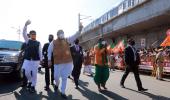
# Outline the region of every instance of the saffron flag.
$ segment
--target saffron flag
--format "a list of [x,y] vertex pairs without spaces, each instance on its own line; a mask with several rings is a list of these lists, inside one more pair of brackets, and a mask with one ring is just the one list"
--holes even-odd
[[163,42],[162,42],[160,46],[170,46],[170,29],[168,29],[166,33],[167,35],[167,36]]
[[125,47],[125,45],[124,40],[120,41],[119,41],[117,45],[110,51],[114,53],[119,53],[124,51]]
[[170,35],[168,36],[167,36],[163,42],[162,42],[160,46],[170,46]]

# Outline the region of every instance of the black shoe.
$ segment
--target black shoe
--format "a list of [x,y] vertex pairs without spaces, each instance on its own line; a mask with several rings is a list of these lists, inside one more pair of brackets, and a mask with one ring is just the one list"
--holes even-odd
[[97,91],[102,92],[102,89],[100,88],[97,89],[99,90]]
[[67,96],[65,94],[61,93],[61,97],[64,99],[67,99]]
[[58,86],[55,85],[54,88],[55,91],[58,91]]
[[149,90],[147,89],[142,88],[137,90],[143,92]]
[[79,86],[76,86],[75,89],[79,89]]
[[102,90],[100,86],[101,85],[97,85],[98,87],[98,91],[101,92],[102,92]]
[[22,82],[21,87],[27,87],[27,83],[23,83]]
[[121,84],[120,86],[121,88],[125,88],[125,86]]
[[74,79],[70,76],[67,77],[72,80]]
[[38,70],[38,72],[41,72],[41,67],[39,67]]
[[31,92],[29,93],[35,93],[36,92],[35,87],[32,86],[29,91]]
[[28,83],[27,85],[27,89],[28,91],[31,87],[31,83]]
[[45,86],[44,89],[45,90],[47,90],[45,91],[49,90],[49,86]]

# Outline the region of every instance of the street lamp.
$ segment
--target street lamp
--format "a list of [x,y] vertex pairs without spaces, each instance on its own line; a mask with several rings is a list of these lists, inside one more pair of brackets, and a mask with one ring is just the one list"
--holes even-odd
[[18,35],[19,39],[20,42],[20,36],[21,32],[20,25],[19,28],[13,27],[10,28],[15,29],[16,29],[16,33],[17,32],[19,36]]
[[[82,22],[81,24],[81,20],[88,19],[92,16],[81,15],[79,12],[78,17],[78,29],[80,33],[83,27]],[[81,18],[82,17],[84,18]]]

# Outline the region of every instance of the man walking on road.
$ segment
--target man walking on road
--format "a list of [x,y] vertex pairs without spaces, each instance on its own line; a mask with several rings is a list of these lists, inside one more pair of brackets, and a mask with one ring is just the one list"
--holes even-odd
[[54,66],[53,55],[51,59],[52,60],[52,64],[49,68],[48,65],[48,56],[47,58],[48,53],[48,49],[49,45],[53,40],[54,36],[50,34],[48,39],[49,41],[49,43],[44,44],[42,52],[44,59],[43,58],[45,70],[45,81],[46,85],[45,88],[44,86],[45,90],[49,90],[50,80],[50,67],[51,69],[51,85],[55,84],[53,83],[54,79]]
[[[23,68],[23,65],[22,67],[25,57],[24,59],[25,55],[24,57],[25,51],[27,48],[27,44],[24,42],[21,47],[21,54],[20,52],[21,56],[20,57],[22,58],[21,63],[23,75],[22,83],[21,87],[23,87],[27,86],[28,82],[27,78],[25,74],[25,68]],[[28,38],[30,38],[30,36],[31,35],[27,34]]]
[[25,24],[23,31],[23,36],[25,41],[27,45],[27,50],[26,48],[24,56],[25,60],[24,58],[23,68],[25,68],[25,74],[29,82],[29,91],[32,93],[36,92],[35,89],[35,88],[37,81],[37,77],[38,67],[40,63],[41,60],[42,62],[42,55],[41,46],[40,42],[36,40],[36,32],[33,30],[29,32],[30,36],[30,39],[28,38],[27,33],[27,26],[32,23],[31,22],[29,19]]
[[67,81],[68,76],[71,74],[73,65],[73,62],[71,54],[70,49],[69,43],[72,43],[79,35],[79,33],[74,35],[73,36],[66,39],[64,36],[64,32],[63,30],[59,30],[57,33],[57,36],[58,38],[50,43],[48,50],[48,66],[50,67],[52,63],[51,62],[51,57],[53,52],[54,62],[54,78],[56,83],[55,90],[57,89],[58,91],[59,81],[60,76],[62,80],[61,88],[60,90],[61,92],[61,97],[65,99],[68,97],[66,96],[65,92]]
[[79,82],[78,84],[79,78],[81,71],[83,60],[83,52],[82,48],[79,44],[79,40],[77,38],[74,42],[74,44],[71,48],[71,54],[73,59],[73,63],[74,67],[73,66],[72,76],[73,76],[76,87],[77,90],[78,88]]
[[135,41],[133,39],[129,39],[128,42],[129,45],[125,48],[125,58],[126,68],[121,80],[120,85],[122,88],[125,88],[124,84],[125,80],[127,77],[130,71],[132,71],[134,74],[138,89],[138,91],[146,91],[149,89],[144,89],[142,86],[141,79],[140,81],[138,66],[140,63],[140,59],[139,55],[136,50],[134,46],[135,45]]

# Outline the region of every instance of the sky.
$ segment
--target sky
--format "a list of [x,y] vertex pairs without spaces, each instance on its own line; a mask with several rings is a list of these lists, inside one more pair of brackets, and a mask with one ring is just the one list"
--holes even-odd
[[[63,29],[66,37],[70,36],[74,34],[75,34],[78,29],[78,12],[81,15],[91,16],[90,18],[82,20],[83,27],[84,26],[85,26],[102,15],[106,12],[118,5],[119,3],[123,1],[124,0],[0,0],[0,39],[2,39],[19,40],[19,34],[17,33],[22,33],[22,30],[25,22],[29,19],[31,20],[31,25],[28,26],[28,32],[31,30],[35,30],[37,33],[37,40],[38,40],[43,43],[48,42],[48,36],[49,34],[53,34],[56,39],[56,34],[59,29]],[[24,40],[23,39],[22,35],[20,35],[20,40],[22,41]],[[81,16],[82,19],[85,16]],[[20,32],[17,30],[21,30]]]

